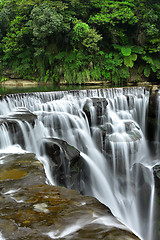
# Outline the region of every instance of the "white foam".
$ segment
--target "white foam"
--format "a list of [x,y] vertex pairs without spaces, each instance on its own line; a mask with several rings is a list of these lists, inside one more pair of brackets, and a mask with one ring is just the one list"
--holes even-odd
[[[19,146],[21,145],[16,144],[18,145],[15,145],[9,146],[3,149],[0,149],[0,154],[23,154],[28,152],[24,150]],[[1,157],[0,158],[1,159],[3,159],[5,157],[3,156]]]
[[3,236],[1,232],[0,233],[0,240],[6,240]]
[[12,189],[4,193],[6,195],[12,195],[20,190],[20,188],[18,189]]
[[[43,235],[46,235],[53,239],[65,238],[66,237],[72,234],[73,234],[80,229],[81,229],[88,225],[89,224],[95,223],[103,225],[109,227],[114,227],[125,230],[130,231],[126,226],[122,224],[117,220],[114,217],[110,216],[104,216],[100,217],[97,215],[93,213],[93,218],[90,219],[88,218],[85,219],[85,218],[77,220],[78,221],[73,224],[68,226],[62,230],[59,229],[54,231],[49,232]],[[107,229],[106,230],[107,232]]]

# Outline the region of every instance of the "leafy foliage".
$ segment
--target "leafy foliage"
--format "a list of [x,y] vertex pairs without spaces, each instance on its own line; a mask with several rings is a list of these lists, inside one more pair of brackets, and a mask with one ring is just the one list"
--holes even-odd
[[39,39],[44,39],[47,37],[48,37],[55,32],[59,32],[61,29],[62,22],[63,20],[63,16],[60,14],[56,13],[54,9],[52,7],[45,3],[44,3],[39,6],[34,7],[32,11],[31,12],[31,20],[29,21],[30,25],[31,28],[33,32],[33,36]]
[[132,50],[131,49],[130,47],[123,46],[121,49],[122,54],[126,57],[131,55]]
[[103,39],[102,38],[101,35],[97,33],[95,29],[90,28],[89,25],[83,22],[79,21],[78,20],[73,28],[73,35],[72,40],[73,38],[73,46],[79,49],[83,48],[87,50],[88,52],[97,51],[99,49],[98,46],[98,42]]
[[134,66],[134,61],[138,60],[137,59],[137,55],[135,54],[131,54],[131,55],[124,57],[124,65],[131,68]]
[[91,20],[95,22],[102,23],[108,23],[114,26],[119,23],[125,24],[123,23],[127,22],[130,24],[133,24],[137,22],[138,21],[136,16],[133,11],[133,10],[135,6],[133,2],[134,1],[119,1],[107,0],[109,1],[101,0],[102,1],[93,0],[94,6],[100,9],[100,12],[95,15],[96,16],[91,16]]
[[160,5],[158,1],[146,0],[141,1],[137,0],[127,0],[123,1],[119,0],[90,0],[86,1],[82,0],[5,0],[0,0],[0,71],[10,68],[15,73],[19,74],[23,78],[31,78],[46,82],[49,80],[56,83],[63,82],[70,84],[82,84],[94,80],[104,80],[119,83],[129,80],[133,71],[137,70],[142,76],[155,79],[160,79],[160,58],[159,54],[160,50]]

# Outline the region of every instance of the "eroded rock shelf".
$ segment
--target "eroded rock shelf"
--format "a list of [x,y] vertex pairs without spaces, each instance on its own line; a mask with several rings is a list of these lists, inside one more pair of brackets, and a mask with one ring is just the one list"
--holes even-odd
[[124,225],[117,221],[108,208],[92,197],[82,196],[75,191],[62,187],[47,185],[45,183],[46,179],[42,164],[36,159],[34,154],[27,153],[23,154],[15,154],[3,156],[0,161],[1,166],[0,171],[0,231],[4,239],[13,239],[18,240],[31,239],[39,239],[43,240],[54,239],[72,239],[76,240],[89,239],[102,239],[129,240],[138,239],[134,234],[127,230],[127,229]]

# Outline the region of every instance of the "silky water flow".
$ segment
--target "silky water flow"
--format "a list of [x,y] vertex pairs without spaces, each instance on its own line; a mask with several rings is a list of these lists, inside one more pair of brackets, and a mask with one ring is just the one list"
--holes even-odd
[[[47,178],[48,184],[58,184],[51,170],[50,162],[45,150],[41,147],[42,139],[54,138],[63,140],[78,149],[87,166],[89,173],[87,181],[83,180],[83,193],[87,195],[92,195],[111,209],[112,213],[122,222],[125,224],[143,240],[156,240],[154,212],[154,205],[155,189],[152,168],[153,159],[150,155],[146,141],[146,117],[148,106],[150,92],[144,88],[117,88],[113,89],[106,89],[56,92],[19,94],[8,95],[1,98],[0,103],[0,116],[1,120],[0,129],[0,143],[1,165],[3,162],[3,153],[21,152],[26,151],[35,153],[38,159],[43,163]],[[26,113],[30,115],[36,116],[35,124],[21,116]],[[64,174],[69,175],[70,168],[65,168],[65,162],[63,162],[64,168]],[[13,130],[15,127],[10,128],[11,122],[18,130]],[[71,187],[68,179],[66,186]],[[158,134],[155,139],[159,141]]]

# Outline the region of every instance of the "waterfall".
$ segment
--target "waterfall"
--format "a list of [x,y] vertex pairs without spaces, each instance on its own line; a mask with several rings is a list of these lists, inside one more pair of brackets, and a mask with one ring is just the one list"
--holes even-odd
[[158,114],[157,118],[157,121],[158,125],[155,139],[156,141],[156,151],[157,157],[160,157],[160,92],[158,92],[158,100],[157,98],[158,104],[158,109],[157,114],[158,112],[157,116]]
[[[154,194],[155,190],[152,170],[151,166],[153,160],[149,153],[146,141],[146,117],[149,100],[149,91],[144,88],[126,88],[104,89],[73,91],[38,93],[13,94],[2,97],[0,101],[0,144],[1,152],[5,154],[6,149],[19,147],[26,151],[34,152],[39,160],[43,163],[48,180],[48,184],[59,184],[53,175],[51,163],[43,146],[43,139],[49,139],[53,138],[62,140],[79,150],[88,170],[87,180],[83,179],[83,193],[87,195],[92,195],[109,207],[115,216],[139,236],[144,240],[151,240],[155,239],[154,218]],[[63,166],[65,174],[69,174],[70,169],[65,169],[65,162]],[[70,187],[69,180],[66,185]],[[62,156],[60,161],[64,161]]]

